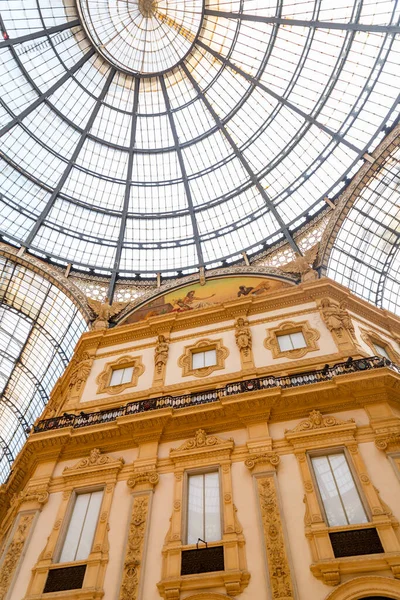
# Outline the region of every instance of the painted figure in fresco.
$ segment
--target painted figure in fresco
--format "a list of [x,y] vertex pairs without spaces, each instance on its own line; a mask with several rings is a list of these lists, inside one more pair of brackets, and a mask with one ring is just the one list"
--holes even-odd
[[255,287],[247,287],[243,285],[239,286],[239,290],[237,294],[238,297],[251,295],[253,296],[257,296],[262,294],[266,292],[270,287],[269,283],[267,282],[262,282]]
[[215,293],[209,296],[200,298],[195,296],[195,290],[190,290],[187,294],[183,300],[183,304],[191,309],[196,309],[205,308],[213,305],[213,303],[207,302],[205,301],[215,296]]
[[241,285],[240,287],[239,285],[239,290],[237,294],[238,297],[245,296],[249,295],[250,293],[254,288],[252,287],[247,287],[243,285]]

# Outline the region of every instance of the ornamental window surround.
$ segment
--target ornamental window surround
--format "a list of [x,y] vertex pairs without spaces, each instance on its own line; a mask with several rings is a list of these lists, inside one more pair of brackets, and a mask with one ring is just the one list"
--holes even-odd
[[98,386],[96,394],[105,393],[112,395],[120,393],[129,387],[133,387],[138,384],[138,380],[145,370],[141,356],[132,356],[126,355],[105,365],[101,373],[97,376],[96,381]]
[[223,344],[222,339],[213,340],[211,339],[202,339],[192,345],[185,346],[183,354],[179,357],[178,364],[182,369],[182,376],[206,377],[210,375],[215,371],[225,368],[225,360],[229,354],[229,350]]
[[[340,584],[342,574],[359,573],[361,568],[375,571],[391,569],[395,575],[400,566],[400,544],[395,531],[400,524],[371,481],[357,444],[355,436],[357,429],[354,419],[344,420],[312,410],[307,419],[300,422],[294,429],[285,432],[285,437],[291,446],[297,458],[304,487],[305,521],[305,534],[310,543],[313,562],[310,568],[315,577],[324,581],[328,585]],[[325,457],[331,459],[336,456],[336,465],[318,460]]]
[[320,350],[317,341],[320,337],[319,331],[311,327],[309,321],[294,322],[296,321],[288,321],[282,323],[275,327],[267,330],[267,337],[264,341],[264,347],[271,351],[273,359],[284,358],[297,359],[301,358],[309,352]]

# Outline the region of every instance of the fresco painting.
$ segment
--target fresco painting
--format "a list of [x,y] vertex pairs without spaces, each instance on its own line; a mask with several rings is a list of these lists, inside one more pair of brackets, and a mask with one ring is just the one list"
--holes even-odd
[[160,296],[137,309],[127,316],[123,323],[134,323],[150,317],[171,313],[180,313],[207,308],[226,302],[245,297],[260,297],[274,292],[291,284],[276,279],[259,277],[243,277],[230,277],[208,280],[204,286],[196,283],[179,288]]

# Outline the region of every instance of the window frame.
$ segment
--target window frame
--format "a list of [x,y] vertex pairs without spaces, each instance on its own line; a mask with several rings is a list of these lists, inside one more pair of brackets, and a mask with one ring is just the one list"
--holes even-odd
[[[366,499],[364,495],[360,481],[349,452],[346,446],[339,446],[335,447],[325,448],[311,450],[306,451],[306,457],[315,491],[324,521],[327,528],[331,531],[345,528],[352,529],[366,526],[372,522],[372,515]],[[361,503],[367,518],[367,522],[363,523],[355,523],[353,524],[347,523],[343,525],[331,526],[329,523],[324,504],[320,491],[317,478],[312,462],[312,458],[317,457],[323,457],[336,454],[344,454],[350,472]]]
[[[57,541],[54,552],[54,555],[52,565],[85,564],[87,563],[89,557],[93,550],[94,541],[96,537],[96,533],[98,528],[105,498],[105,485],[100,484],[93,486],[86,486],[73,489],[71,494]],[[100,505],[99,512],[95,527],[91,549],[87,558],[74,561],[60,562],[62,552],[68,531],[75,505],[77,496],[83,494],[92,493],[98,491],[102,491],[102,499]]]
[[[195,370],[204,369],[217,366],[218,359],[216,346],[212,347],[206,348],[201,348],[194,350],[191,351],[191,366],[192,370]],[[202,354],[206,355],[205,354],[210,351],[214,351],[215,357],[215,361],[213,364],[209,365],[205,365],[201,367],[195,367],[193,363],[193,358],[195,355]]]
[[[113,368],[111,370],[110,380],[109,385],[110,387],[114,387],[116,386],[130,384],[132,381],[134,373],[134,368],[133,364],[128,366],[121,366]],[[113,374],[119,371],[124,371],[130,369],[132,369],[130,378],[128,382],[115,383],[114,385],[112,382]]]
[[[96,394],[102,394],[106,393],[112,395],[118,394],[128,388],[137,386],[139,378],[145,371],[145,366],[143,365],[141,356],[134,356],[126,355],[105,364],[103,369],[96,378],[96,382],[98,386]],[[130,382],[128,382],[115,385],[111,385],[112,374],[114,370],[133,367],[133,370]]]
[[203,475],[209,473],[218,473],[220,508],[220,525],[221,539],[206,543],[211,545],[215,544],[218,545],[222,544],[224,532],[223,508],[222,503],[223,502],[222,493],[221,467],[217,464],[201,468],[190,468],[184,471],[183,494],[183,499],[182,522],[181,526],[183,547],[184,545],[191,548],[197,545],[195,544],[188,544],[188,537],[189,503],[189,477],[193,475]]
[[[307,347],[307,341],[304,335],[303,329],[302,328],[297,331],[293,331],[287,332],[277,333],[276,336],[278,342],[278,346],[280,350],[280,352],[291,352],[295,350],[299,350],[303,349]],[[279,339],[285,337],[289,337],[291,344],[293,345],[292,341],[291,336],[298,333],[299,333],[303,336],[304,345],[299,347],[295,348],[294,347],[286,350],[282,349],[280,344]]]
[[[201,339],[195,343],[189,346],[185,346],[183,353],[178,360],[178,364],[182,369],[182,377],[190,376],[201,377],[206,377],[215,371],[225,369],[225,360],[229,355],[229,349],[223,345],[223,339]],[[193,368],[192,355],[198,352],[205,352],[211,350],[215,350],[216,354],[216,364],[199,368]]]

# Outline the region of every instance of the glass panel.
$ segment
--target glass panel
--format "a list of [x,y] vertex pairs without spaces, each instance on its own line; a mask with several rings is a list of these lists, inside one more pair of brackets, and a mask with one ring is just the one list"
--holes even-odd
[[369,522],[362,504],[353,478],[345,457],[344,454],[335,454],[328,457],[333,471],[337,486],[338,487],[347,517],[349,523],[352,524]]
[[220,505],[219,475],[216,471],[215,473],[209,473],[205,474],[205,536],[203,539],[208,542],[217,541],[221,539],[221,528]]
[[77,495],[69,524],[62,551],[60,557],[59,562],[67,562],[74,561],[80,538],[83,524],[89,503],[91,493],[81,494]]
[[75,560],[83,560],[87,558],[91,550],[92,546],[102,500],[103,492],[104,491],[100,490],[90,494],[90,500],[88,506],[84,523],[82,525],[82,530],[76,554]]
[[123,375],[125,369],[116,369],[112,371],[111,381],[110,382],[110,386],[114,386],[119,385],[122,383]]
[[336,526],[348,524],[344,510],[329,462],[328,457],[324,456],[325,457],[316,457],[312,458],[312,463],[316,477],[319,490],[324,506],[327,519],[330,526]]
[[292,343],[289,335],[279,335],[277,336],[279,347],[281,352],[291,350],[293,349]]
[[209,366],[213,366],[217,364],[216,349],[211,349],[213,350],[206,351],[204,354],[204,366],[208,367]]
[[389,359],[390,361],[390,357],[387,352],[385,348],[385,347],[375,343],[374,345],[376,352],[378,355]]
[[307,346],[304,336],[302,332],[298,332],[290,334],[291,341],[292,343],[293,349],[303,348]]
[[191,475],[188,479],[188,511],[187,544],[196,544],[199,538],[204,540],[204,520],[204,475]]
[[121,383],[130,383],[132,379],[133,371],[133,367],[123,368],[122,380]]
[[205,355],[204,357],[205,352],[198,352],[192,354],[192,368],[195,369],[202,368],[205,366],[204,363]]

